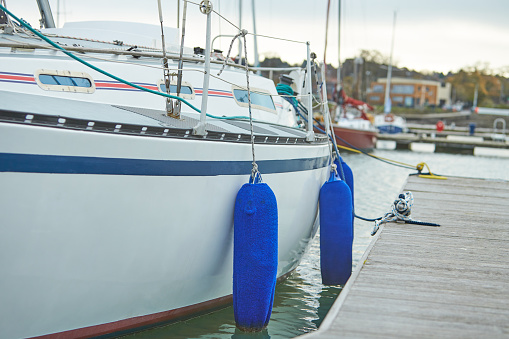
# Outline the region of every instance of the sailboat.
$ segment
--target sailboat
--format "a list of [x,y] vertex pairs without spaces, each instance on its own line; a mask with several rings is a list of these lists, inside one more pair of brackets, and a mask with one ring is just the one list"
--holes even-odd
[[396,12],[394,12],[393,27],[393,33],[391,43],[391,51],[386,84],[385,87],[384,114],[375,116],[374,123],[376,127],[380,133],[396,134],[399,133],[406,132],[408,129],[406,125],[406,121],[403,117],[397,116],[391,113],[392,109],[392,103],[390,95],[391,88],[392,70],[392,63],[394,46],[394,42],[396,19]]
[[[156,25],[122,22],[89,22],[67,23],[61,28],[55,28],[48,0],[38,0],[45,29],[34,30],[6,8],[5,2],[0,2],[0,17],[6,18],[0,28],[0,187],[0,234],[0,338],[49,337],[85,337],[119,335],[201,314],[232,303],[233,224],[235,199],[240,188],[251,179],[256,165],[264,183],[271,187],[277,200],[279,241],[277,279],[282,281],[295,269],[316,232],[319,190],[329,175],[330,151],[327,137],[313,132],[312,127],[298,128],[294,113],[282,109],[283,102],[271,80],[254,74],[225,57],[212,57],[209,42],[204,50],[184,48],[178,41],[179,30]],[[210,41],[210,1],[204,1],[200,8],[207,18],[207,41]],[[311,81],[307,79],[309,101],[311,106]]]
[[[333,93],[333,100],[336,104],[336,111],[332,125],[339,145],[346,147],[365,151],[369,151],[375,148],[377,139],[377,129],[373,126],[372,116],[367,114],[367,110],[374,111],[373,107],[362,101],[347,96],[341,82],[340,38],[341,1],[338,0],[339,11],[338,16],[338,65],[336,83]],[[327,12],[327,27],[328,23],[330,4],[329,0]],[[326,29],[326,41],[327,37],[328,26]]]

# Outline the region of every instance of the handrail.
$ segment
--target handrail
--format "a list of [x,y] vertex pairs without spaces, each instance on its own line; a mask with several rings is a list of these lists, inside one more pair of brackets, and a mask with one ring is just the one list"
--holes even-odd
[[301,70],[304,68],[296,66],[294,67],[249,67],[250,70],[270,71],[288,71],[297,70]]
[[[143,57],[162,58],[162,52],[153,52],[129,50],[95,48],[76,46],[65,46],[67,51],[82,53],[110,54],[117,55],[125,55],[135,57]],[[54,50],[54,47],[30,43],[14,42],[0,42],[0,47],[5,47],[25,49],[45,49]],[[267,71],[285,71],[300,70],[304,68],[296,66],[294,67],[248,67],[252,71],[256,70]],[[205,58],[197,57],[183,56],[183,61],[194,62],[198,62],[200,63],[205,62]],[[171,52],[167,54],[168,59],[175,60],[179,60],[179,55]],[[227,66],[244,69],[246,67],[232,62],[227,62]],[[211,59],[210,63],[222,65],[225,61]]]
[[[92,69],[106,76],[137,89],[160,96],[173,99],[178,100],[184,103],[196,112],[201,113],[201,110],[197,108],[183,98],[149,89],[135,84],[116,76],[97,67],[84,60],[71,52],[86,53],[108,54],[119,55],[129,55],[135,57],[147,57],[162,58],[162,52],[133,51],[114,49],[104,49],[75,46],[67,46],[63,48],[16,16],[4,6],[0,4],[0,9],[14,19],[23,27],[50,45],[51,46],[45,46],[37,44],[14,42],[5,43],[0,41],[0,47],[7,47],[25,49],[41,49],[58,50],[75,60]],[[245,116],[223,117],[215,116],[207,113],[206,116],[217,119],[227,120],[234,119],[250,119]],[[205,58],[195,57],[184,57],[183,60],[193,62],[206,62]],[[175,60],[179,60],[179,55],[168,53],[168,58]],[[228,66],[240,68],[245,68],[245,66],[226,62]],[[308,132],[308,139],[314,139],[314,134],[311,129],[311,133]],[[216,60],[210,60],[209,63],[223,64],[223,62]],[[274,68],[274,70],[285,70],[290,68]],[[296,67],[291,69],[300,69],[302,68]],[[309,41],[307,44],[309,53]]]
[[494,120],[493,127],[493,131],[494,133],[498,133],[498,125],[499,121],[502,125],[501,132],[501,134],[505,134],[506,128],[506,123],[505,119],[501,118],[498,118]]

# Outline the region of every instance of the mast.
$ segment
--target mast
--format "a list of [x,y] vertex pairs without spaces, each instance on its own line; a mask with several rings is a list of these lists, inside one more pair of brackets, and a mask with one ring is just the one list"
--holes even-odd
[[326,67],[326,56],[328,37],[328,26],[329,20],[330,4],[330,0],[328,0],[327,7],[326,20],[325,39],[324,53],[324,57],[323,61],[324,63],[323,67]]
[[54,28],[56,27],[48,0],[37,0],[37,2],[41,16],[41,21],[40,19],[41,27],[42,28]]
[[478,91],[479,85],[477,82],[475,85],[475,86],[474,94],[473,105],[474,110],[477,106],[478,96]]
[[391,49],[390,58],[388,68],[387,81],[385,90],[384,109],[384,113],[388,114],[389,113],[391,112],[391,108],[390,89],[391,86],[392,68],[393,53],[394,45],[395,28],[396,22],[396,11],[394,11],[393,26]]
[[[252,8],[253,24],[254,44],[254,65],[255,67],[259,67],[260,66],[259,61],[258,49],[257,42],[257,34],[256,25],[255,6],[255,2],[256,1],[252,0]],[[258,70],[256,73],[261,75],[261,71]]]
[[339,91],[341,82],[341,66],[340,55],[341,27],[341,0],[338,0],[338,59],[337,78],[337,91]]
[[[242,39],[238,39],[239,58],[238,63],[240,66],[242,63]],[[239,0],[239,29],[242,30],[242,0]]]

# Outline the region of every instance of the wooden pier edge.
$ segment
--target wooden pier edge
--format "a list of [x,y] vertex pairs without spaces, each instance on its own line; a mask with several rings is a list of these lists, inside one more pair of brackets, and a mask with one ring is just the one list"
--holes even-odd
[[300,336],[305,339],[354,338],[496,338],[509,338],[509,291],[509,241],[509,181],[501,179],[490,179],[459,177],[450,177],[446,180],[432,180],[409,175],[400,191],[412,191],[416,199],[412,216],[418,220],[441,223],[442,227],[431,227],[393,223],[382,225],[370,243],[347,283],[317,330]]
[[[342,306],[348,295],[350,290],[354,284],[364,266],[367,259],[370,253],[383,231],[385,224],[381,224],[378,231],[369,244],[354,271],[353,271],[351,276],[341,291],[339,295],[328,312],[326,316],[316,331],[305,334],[298,338],[314,338],[322,335],[322,333],[329,329],[333,323],[337,316]],[[400,193],[408,182],[408,176],[400,190]]]

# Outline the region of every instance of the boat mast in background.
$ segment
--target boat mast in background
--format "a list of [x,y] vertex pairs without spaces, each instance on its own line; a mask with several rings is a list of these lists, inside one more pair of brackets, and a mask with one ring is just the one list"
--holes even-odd
[[[242,63],[242,39],[238,39],[238,48],[239,52],[238,64],[241,65]],[[242,29],[242,0],[239,0],[239,29]]]
[[[256,1],[252,0],[252,8],[253,24],[254,44],[254,65],[255,67],[259,67],[260,66],[259,59],[257,41],[257,34],[256,25],[255,6],[255,2]],[[256,73],[260,76],[261,72],[259,69]]]
[[[338,0],[338,62],[336,88],[336,92],[339,97],[339,94],[342,86],[341,83],[341,66],[340,53],[341,31],[341,0]],[[342,113],[341,108],[342,110],[341,105],[338,105],[338,108],[336,114],[336,119],[340,117]]]
[[338,0],[338,59],[337,78],[337,82],[336,86],[338,87],[336,89],[339,93],[339,91],[341,84],[341,69],[340,52],[341,32],[341,0]]
[[56,27],[48,0],[37,0],[37,2],[41,16],[40,23],[41,28],[54,28]]
[[390,89],[391,86],[392,68],[393,53],[394,45],[395,28],[396,22],[396,16],[397,12],[395,11],[394,10],[393,27],[392,37],[391,48],[390,59],[389,61],[387,79],[385,91],[384,108],[384,113],[387,114],[391,112],[391,108]]

